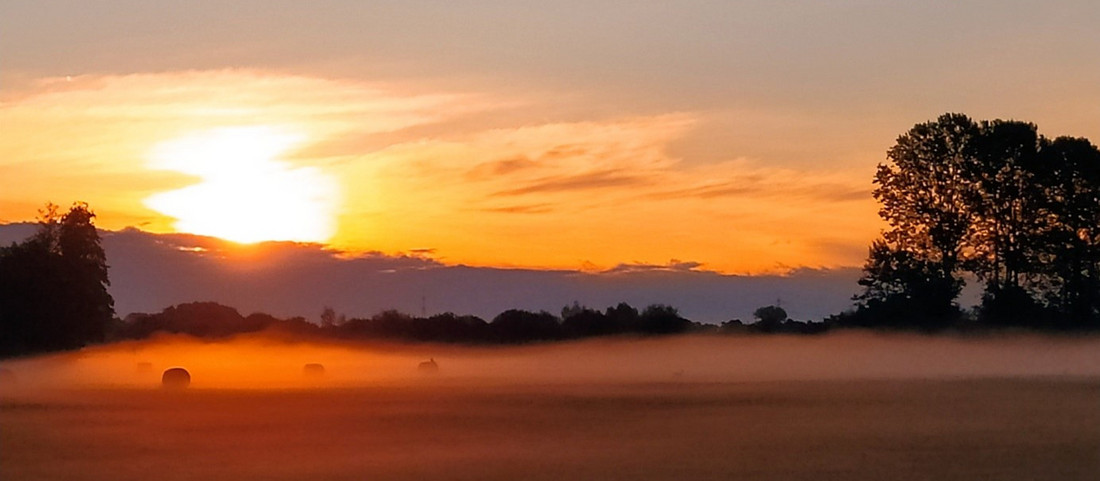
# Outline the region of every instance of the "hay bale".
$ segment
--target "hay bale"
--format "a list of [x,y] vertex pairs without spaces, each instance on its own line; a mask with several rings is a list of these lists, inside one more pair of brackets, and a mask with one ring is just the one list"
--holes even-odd
[[162,383],[163,387],[173,389],[180,389],[187,388],[191,381],[191,377],[188,371],[181,367],[175,367],[165,370],[162,376]]
[[418,371],[422,373],[430,374],[438,372],[438,364],[434,360],[434,358],[432,358],[427,361],[420,362],[418,366]]
[[325,372],[325,369],[323,365],[319,363],[308,363],[303,366],[303,376],[310,379],[318,379],[324,376]]

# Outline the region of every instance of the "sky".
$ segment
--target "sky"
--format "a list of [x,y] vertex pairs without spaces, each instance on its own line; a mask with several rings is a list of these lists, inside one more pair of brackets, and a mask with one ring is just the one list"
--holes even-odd
[[[132,313],[153,313],[184,302],[209,301],[237,308],[244,315],[261,312],[284,318],[300,316],[315,323],[326,306],[345,316],[365,318],[391,308],[414,315],[429,316],[446,312],[475,315],[489,321],[509,308],[555,313],[574,303],[601,310],[624,301],[640,310],[652,304],[672,305],[688,320],[715,324],[734,319],[750,322],[756,307],[778,304],[794,319],[818,321],[850,307],[850,298],[858,289],[859,269],[800,269],[778,275],[731,275],[699,270],[691,263],[653,265],[622,264],[600,272],[561,270],[479,267],[446,264],[425,255],[388,255],[374,251],[350,257],[315,244],[276,242],[242,245],[212,237],[183,234],[157,234],[131,229],[103,232],[102,242],[110,267],[111,292],[116,313],[121,319]],[[0,246],[24,239],[35,231],[32,223],[0,225]]]
[[343,255],[415,256],[445,266],[604,273],[623,265],[660,266],[727,275],[766,275],[860,266],[881,225],[872,195],[872,174],[898,135],[945,112],[963,112],[977,119],[1010,118],[1035,122],[1046,136],[1100,137],[1100,4],[1090,0],[873,2],[869,1],[562,1],[554,2],[288,1],[6,1],[0,11],[0,224],[30,221],[45,202],[88,201],[103,229],[208,235],[241,242],[284,240],[312,243]]

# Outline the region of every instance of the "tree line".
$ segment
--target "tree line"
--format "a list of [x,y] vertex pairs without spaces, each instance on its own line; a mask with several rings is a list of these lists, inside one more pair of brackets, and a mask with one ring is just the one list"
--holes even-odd
[[691,321],[681,316],[676,308],[660,304],[650,305],[640,310],[626,303],[620,303],[602,310],[592,309],[576,303],[562,308],[560,316],[545,311],[505,310],[489,321],[473,315],[460,315],[448,312],[429,316],[414,316],[395,310],[386,310],[369,317],[348,317],[338,314],[331,308],[324,308],[317,323],[301,317],[282,319],[263,313],[254,313],[244,317],[234,308],[211,302],[192,302],[169,307],[158,313],[134,313],[112,325],[107,335],[111,340],[142,339],[160,333],[183,334],[209,339],[224,338],[239,334],[265,331],[271,333],[302,337],[480,344],[515,344],[564,340],[616,335],[655,336],[688,333],[820,333],[826,330],[825,324],[790,320],[782,307],[768,306],[756,310],[757,323],[744,324],[740,321],[730,321],[719,326]]

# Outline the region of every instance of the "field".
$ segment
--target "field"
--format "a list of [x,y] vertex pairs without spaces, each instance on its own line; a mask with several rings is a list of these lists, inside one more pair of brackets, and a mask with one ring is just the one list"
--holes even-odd
[[[18,388],[6,388],[0,398],[0,479],[9,480],[245,480],[543,479],[548,480],[730,479],[943,480],[1092,480],[1100,470],[1100,380],[1095,363],[1085,369],[1055,369],[1056,362],[1093,360],[1096,341],[1057,341],[1038,350],[1032,341],[981,341],[966,352],[1001,348],[1009,370],[1021,370],[1006,354],[1013,349],[1047,367],[1015,375],[994,368],[949,370],[951,363],[935,363],[921,371],[830,376],[814,369],[821,361],[810,356],[804,377],[796,370],[693,371],[690,367],[647,377],[620,370],[519,377],[505,368],[499,376],[448,375],[448,366],[467,373],[497,363],[519,370],[593,352],[618,358],[687,348],[713,359],[715,345],[695,340],[666,343],[651,341],[478,352],[443,350],[440,374],[344,379],[330,366],[329,381],[288,384],[272,379],[244,388],[200,384],[179,392],[141,382],[77,383],[62,375],[36,384],[25,379],[37,362],[43,380],[48,370],[81,372],[77,365],[117,362],[119,354],[154,357],[153,350],[106,350],[66,361],[47,359],[13,366],[24,373]],[[740,355],[772,351],[747,358],[775,363],[779,356],[842,344],[866,361],[870,352],[896,351],[901,358],[924,349],[950,356],[967,343],[930,345],[921,339],[826,339],[811,341],[742,340]],[[415,358],[423,347],[408,352],[391,347],[373,361],[374,365]],[[346,366],[356,358],[329,355]]]

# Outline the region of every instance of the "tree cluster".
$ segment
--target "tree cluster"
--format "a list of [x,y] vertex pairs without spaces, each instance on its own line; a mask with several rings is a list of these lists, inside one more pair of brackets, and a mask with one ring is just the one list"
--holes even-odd
[[78,348],[88,343],[101,341],[114,316],[113,300],[108,291],[108,268],[98,233],[93,223],[95,215],[85,203],[76,203],[63,215],[56,205],[49,204],[40,213],[39,225],[34,236],[23,242],[0,248],[0,357]]
[[967,276],[982,282],[985,292],[975,320],[984,325],[1073,329],[1094,328],[1100,325],[1100,150],[1085,138],[1061,137],[1050,139],[1038,134],[1035,124],[1011,120],[975,121],[963,114],[945,114],[936,120],[917,125],[899,137],[875,175],[875,197],[881,204],[880,215],[890,226],[871,246],[856,310],[838,319],[845,325],[908,327],[938,329],[955,325],[965,317],[956,302]]
[[785,309],[776,305],[770,305],[756,309],[753,314],[756,321],[750,324],[745,324],[738,319],[723,322],[719,327],[718,332],[726,334],[741,334],[746,333],[811,335],[825,333],[834,326],[828,321],[819,322],[799,321],[789,318]]
[[234,308],[211,302],[192,302],[169,307],[158,313],[151,314],[141,313],[130,314],[111,330],[110,335],[111,339],[143,339],[157,333],[184,334],[206,339],[226,338],[238,334],[270,330],[276,330],[296,334],[307,334],[315,332],[319,329],[317,325],[311,323],[300,317],[280,319],[265,313],[254,313],[244,317]]
[[142,339],[161,333],[184,334],[206,339],[226,338],[234,335],[261,331],[283,333],[295,337],[479,344],[516,344],[619,335],[654,336],[688,333],[749,334],[819,334],[827,331],[830,325],[823,322],[803,322],[789,319],[785,310],[777,306],[761,307],[754,315],[756,322],[744,324],[737,319],[718,326],[702,324],[683,318],[674,307],[660,304],[651,305],[640,311],[624,302],[601,311],[574,303],[563,308],[560,317],[545,311],[507,310],[488,321],[476,316],[445,313],[424,317],[413,316],[396,310],[386,310],[366,318],[346,318],[327,306],[322,312],[319,325],[299,317],[280,319],[261,312],[243,316],[234,308],[211,302],[194,302],[173,306],[152,314],[137,313],[129,315],[110,331],[110,339]]
[[681,333],[694,329],[698,325],[682,317],[675,308],[659,304],[651,305],[640,311],[624,302],[600,312],[575,303],[562,309],[560,317],[545,311],[535,312],[517,309],[503,311],[488,322],[476,316],[446,313],[425,317],[417,317],[393,310],[384,311],[369,318],[353,318],[338,322],[324,322],[328,318],[334,318],[334,314],[327,307],[322,314],[322,334],[351,338],[375,338],[435,342],[496,343],[509,344],[569,339],[618,334],[653,335]]

